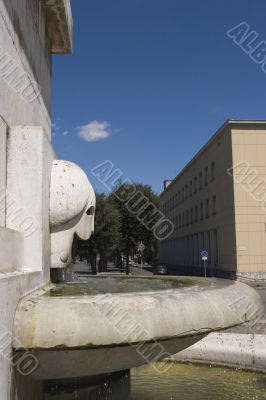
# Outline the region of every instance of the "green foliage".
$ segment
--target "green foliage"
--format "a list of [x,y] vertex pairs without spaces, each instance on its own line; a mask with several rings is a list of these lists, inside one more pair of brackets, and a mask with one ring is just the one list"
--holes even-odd
[[107,260],[116,250],[119,245],[120,241],[120,230],[119,215],[117,209],[111,204],[110,199],[103,194],[96,194],[96,203],[95,224],[95,228],[94,233],[91,238],[87,241],[79,243],[79,247],[84,250],[78,252],[83,254],[85,257],[89,254],[94,257],[99,253],[102,260]]
[[129,255],[134,256],[137,251],[137,246],[140,242],[144,243],[146,248],[144,254],[146,261],[150,262],[156,257],[158,249],[157,245],[157,241],[153,234],[152,228],[154,221],[158,220],[159,200],[158,196],[153,192],[150,186],[137,183],[135,184],[127,184],[119,183],[113,190],[109,196],[102,194],[97,194],[96,197],[95,233],[89,241],[80,243],[80,250],[86,248],[86,252],[92,255],[100,254],[100,258],[105,261],[112,256],[124,253],[128,260]]
[[127,184],[119,183],[114,189],[110,197],[116,208],[118,209],[120,217],[120,228],[122,240],[120,246],[121,249],[124,253],[132,255],[136,253],[137,246],[140,242],[144,243],[146,248],[144,253],[146,260],[150,262],[158,254],[157,241],[152,232],[152,227],[157,214],[158,217],[159,202],[159,198],[152,190],[150,186],[137,183],[133,184]]

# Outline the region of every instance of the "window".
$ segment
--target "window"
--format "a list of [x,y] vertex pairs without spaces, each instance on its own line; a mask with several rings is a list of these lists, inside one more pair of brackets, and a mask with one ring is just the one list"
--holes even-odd
[[183,211],[182,216],[182,227],[186,226],[185,225],[185,215]]
[[187,201],[188,198],[188,184],[186,184],[185,187],[185,197]]
[[175,194],[175,208],[177,205],[177,194]]
[[179,221],[179,225],[178,223],[179,226],[179,229],[181,229],[182,225],[182,217],[180,213],[179,215],[179,219],[178,217]]
[[209,218],[209,199],[207,199],[206,202],[206,218]]
[[184,201],[184,186],[182,189],[182,204]]
[[208,167],[206,167],[205,170],[205,186],[209,185],[208,184]]
[[202,188],[202,172],[200,172],[199,175],[199,190],[203,189]]
[[178,194],[178,205],[182,204],[181,203],[181,192],[179,189]]
[[186,210],[186,226],[190,225],[189,224],[189,210]]
[[193,183],[191,179],[189,186],[189,195],[191,198],[192,195]]
[[216,215],[216,196],[213,196],[212,201],[212,214],[215,215]]
[[194,222],[194,211],[192,207],[190,210],[190,224],[193,224]]
[[200,205],[200,220],[203,220],[203,202],[201,202]]
[[196,204],[195,209],[195,222],[198,222],[198,207]]
[[195,176],[194,179],[194,193],[198,192],[197,191],[197,176]]
[[214,160],[211,164],[211,181],[214,181],[215,179],[215,164]]

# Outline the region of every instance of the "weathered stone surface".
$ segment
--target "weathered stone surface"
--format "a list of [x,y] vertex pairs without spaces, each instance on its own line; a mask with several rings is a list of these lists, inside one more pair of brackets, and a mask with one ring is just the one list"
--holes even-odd
[[[39,365],[47,371],[53,370],[58,374],[63,365],[67,375],[76,370],[80,375],[80,360],[76,352],[84,351],[82,358],[84,366],[83,370],[84,376],[94,373],[103,373],[131,367],[146,363],[145,359],[138,354],[134,356],[132,348],[138,343],[161,343],[169,340],[166,352],[173,354],[189,346],[210,332],[240,324],[258,316],[261,310],[261,299],[253,289],[241,283],[224,280],[176,277],[162,279],[142,277],[143,283],[138,282],[143,291],[121,293],[120,285],[128,285],[129,280],[134,283],[135,278],[117,278],[117,293],[113,287],[112,292],[108,294],[108,287],[104,287],[104,278],[90,278],[87,283],[89,289],[93,279],[102,279],[103,294],[90,295],[83,289],[79,292],[77,283],[74,292],[64,292],[59,297],[50,293],[45,296],[36,294],[21,302],[17,311],[14,326],[14,333],[25,348],[38,351],[38,360],[44,359],[44,365]],[[107,368],[105,363],[99,364],[97,357],[103,360],[104,348],[109,348],[110,364]],[[161,287],[154,291],[149,291],[149,285],[154,282],[160,282]],[[97,365],[97,372],[89,366]],[[52,364],[51,352],[52,350],[54,355]],[[184,286],[179,288],[180,280]],[[176,288],[170,288],[176,282]],[[245,298],[245,305],[241,303]]]
[[239,368],[249,369],[266,372],[266,336],[264,335],[253,334],[251,329],[251,334],[231,333],[222,332],[216,333],[212,333],[202,340],[198,342],[189,348],[173,356],[175,360],[179,361],[200,362],[209,364],[224,365]]
[[48,32],[51,40],[51,49],[53,53],[72,53],[72,34],[73,26],[71,10],[70,4],[70,0],[43,0],[43,4],[45,12]]
[[7,272],[19,271],[23,269],[24,254],[24,247],[23,236],[20,232],[13,230],[5,228],[0,228],[0,243],[5,245],[0,245],[0,273]]
[[94,191],[86,175],[82,169],[75,164],[71,162],[60,160],[55,160],[52,168],[50,188],[50,217],[51,239],[51,268],[62,268],[67,266],[72,260],[71,252],[74,235],[83,240],[89,239],[94,230],[94,213],[96,200]]
[[49,189],[51,172],[54,156],[54,152],[42,127],[26,126],[18,126],[12,128],[8,136],[7,185],[7,191],[12,207],[7,207],[6,227],[17,230],[23,233],[24,237],[24,268],[34,270],[44,270],[44,284],[50,279],[49,271],[50,263],[50,241],[49,212]]
[[[48,25],[48,10],[45,11],[43,0],[0,0],[0,196],[1,207],[0,218],[0,226],[2,227],[0,265],[0,318],[1,336],[5,332],[4,354],[0,354],[0,400],[12,400],[16,398],[11,361],[9,355],[12,350],[12,338],[14,314],[19,300],[26,295],[47,283],[50,278],[50,253],[49,204],[49,194],[52,163],[55,156],[51,143],[51,121],[50,117],[51,101],[51,52],[70,52],[72,26],[69,0],[58,0],[49,5],[51,19]],[[27,216],[36,220],[37,228],[29,236],[25,235],[25,220]],[[15,239],[23,233],[24,239],[24,257],[20,248],[20,240]],[[20,232],[14,234],[16,238],[11,240],[7,227]],[[13,253],[9,252],[8,245],[12,245]],[[25,93],[24,82],[27,88]],[[34,95],[29,97],[29,92]]]

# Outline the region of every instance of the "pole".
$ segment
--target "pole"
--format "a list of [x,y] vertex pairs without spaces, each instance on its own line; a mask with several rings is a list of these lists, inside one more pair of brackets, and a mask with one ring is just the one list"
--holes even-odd
[[205,279],[207,275],[206,270],[206,260],[204,260],[204,271]]

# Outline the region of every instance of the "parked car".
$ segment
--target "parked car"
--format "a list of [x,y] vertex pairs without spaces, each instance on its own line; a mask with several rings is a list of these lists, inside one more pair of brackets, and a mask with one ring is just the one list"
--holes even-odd
[[155,275],[167,275],[168,273],[168,268],[166,266],[160,265],[156,265],[158,266],[154,266],[153,273]]

